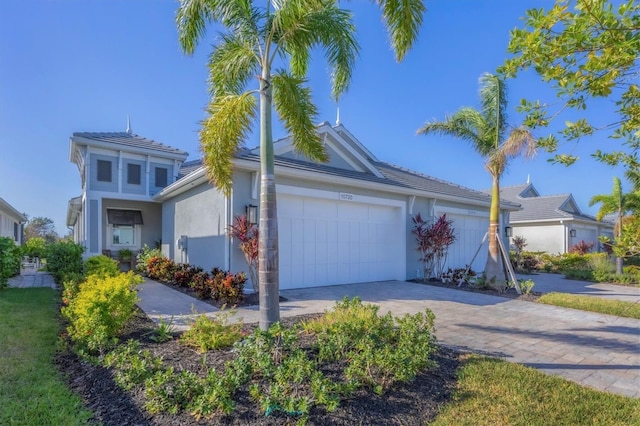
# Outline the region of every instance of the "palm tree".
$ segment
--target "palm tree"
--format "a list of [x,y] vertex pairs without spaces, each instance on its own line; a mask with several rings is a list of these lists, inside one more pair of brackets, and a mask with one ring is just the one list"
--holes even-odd
[[[602,194],[593,196],[589,203],[589,207],[600,203],[600,207],[595,217],[599,222],[605,216],[611,214],[616,214],[617,220],[615,229],[616,237],[618,240],[622,237],[623,227],[623,218],[628,212],[636,210],[640,204],[640,194],[638,191],[626,194],[622,192],[622,187],[620,178],[614,176],[613,181],[613,188],[611,194]],[[616,274],[622,274],[623,270],[623,258],[620,256],[616,256]]]
[[[209,79],[211,98],[200,134],[200,144],[209,180],[228,195],[231,188],[233,155],[246,138],[257,118],[259,122],[261,170],[259,259],[258,271],[260,310],[260,328],[265,329],[279,320],[279,283],[277,217],[272,128],[272,112],[274,108],[289,133],[295,149],[313,161],[327,161],[327,155],[314,126],[317,114],[306,79],[312,49],[321,48],[332,71],[332,95],[335,100],[348,88],[359,47],[355,37],[355,29],[350,12],[339,7],[337,0],[265,0],[262,7],[255,6],[251,0],[181,0],[176,18],[181,48],[190,55],[204,37],[208,24],[217,24],[223,31],[216,40],[209,62]],[[376,0],[388,29],[397,60],[401,60],[415,41],[425,12],[424,2],[417,0],[402,1]],[[247,89],[254,76],[258,79],[252,91]]]
[[507,104],[507,91],[505,82],[501,78],[486,72],[480,78],[480,90],[481,110],[470,107],[463,107],[450,116],[446,116],[443,121],[428,122],[418,130],[418,134],[437,134],[454,136],[470,142],[475,150],[485,159],[485,166],[492,178],[492,185],[489,232],[489,246],[487,260],[484,272],[487,280],[497,288],[504,288],[504,278],[500,278],[502,269],[497,240],[499,222],[500,200],[500,179],[506,168],[509,159],[522,155],[526,157],[532,157],[536,151],[536,141],[528,129],[522,126],[515,128],[508,129],[506,110]]

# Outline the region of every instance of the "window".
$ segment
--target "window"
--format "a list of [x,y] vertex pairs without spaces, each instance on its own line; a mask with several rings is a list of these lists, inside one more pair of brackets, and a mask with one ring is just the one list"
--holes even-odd
[[15,222],[14,221],[13,225],[14,241],[18,242],[19,238],[19,224]]
[[158,187],[166,187],[167,185],[168,170],[165,168],[160,167],[156,167],[155,170],[155,186]]
[[139,185],[141,184],[141,166],[138,164],[133,164],[129,163],[128,165],[127,163],[127,182],[128,184]]
[[111,182],[112,178],[111,161],[103,160],[97,160],[97,180],[103,182]]
[[123,245],[130,246],[135,245],[135,225],[113,225],[112,240],[112,245]]

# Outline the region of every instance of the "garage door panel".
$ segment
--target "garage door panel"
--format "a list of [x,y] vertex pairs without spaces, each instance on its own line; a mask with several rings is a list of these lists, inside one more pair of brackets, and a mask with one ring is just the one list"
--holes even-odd
[[404,267],[404,228],[403,217],[399,207],[351,202],[332,199],[322,199],[303,196],[278,195],[279,225],[282,233],[291,232],[290,236],[281,235],[280,241],[281,245],[280,252],[281,288],[290,288],[316,286],[397,279]]

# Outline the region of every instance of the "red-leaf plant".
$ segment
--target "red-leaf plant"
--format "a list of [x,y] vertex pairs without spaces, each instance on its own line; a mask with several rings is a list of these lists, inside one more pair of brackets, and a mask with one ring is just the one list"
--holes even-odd
[[423,276],[425,280],[435,275],[439,279],[442,275],[448,252],[448,248],[455,240],[454,228],[450,225],[454,222],[446,219],[446,213],[439,217],[435,222],[431,223],[424,220],[419,213],[411,219],[414,225],[412,231],[416,238],[420,255],[419,259],[423,264]]
[[249,223],[246,215],[237,215],[234,219],[234,224],[228,226],[227,231],[230,236],[239,241],[239,247],[245,256],[254,292],[258,295],[259,291],[258,278],[257,274],[258,268],[258,251],[259,231],[257,226]]

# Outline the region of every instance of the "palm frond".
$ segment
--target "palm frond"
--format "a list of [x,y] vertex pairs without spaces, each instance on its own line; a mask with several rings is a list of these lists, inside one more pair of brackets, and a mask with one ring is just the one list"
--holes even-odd
[[213,96],[217,96],[229,94],[237,94],[243,91],[248,81],[253,74],[257,74],[260,64],[259,54],[256,50],[259,42],[256,37],[247,38],[239,34],[228,34],[226,35],[221,35],[221,41],[211,54],[208,66],[209,68],[209,79],[210,91]]
[[217,0],[180,0],[180,5],[177,11],[176,20],[178,31],[180,47],[188,54],[193,54],[198,43],[205,36],[207,23],[215,19],[215,12],[217,8],[223,1]]
[[238,148],[246,138],[257,113],[257,100],[251,93],[244,93],[240,95],[228,95],[214,98],[208,106],[209,117],[203,120],[200,135],[200,146],[208,177],[212,184],[222,190],[226,195],[230,195],[232,179],[232,163],[233,157]]
[[523,126],[512,129],[504,142],[500,146],[499,150],[503,152],[507,158],[514,158],[518,156],[522,156],[526,158],[533,158],[537,152],[537,141],[529,129]]
[[227,28],[238,34],[257,34],[259,19],[263,15],[258,8],[253,8],[251,0],[179,0],[180,3],[176,17],[180,45],[185,53],[192,54],[198,43],[205,35],[207,23],[219,22]]
[[505,135],[507,119],[507,88],[504,80],[499,77],[489,73],[483,73],[480,78],[480,90],[481,110],[487,121],[491,126],[491,131],[493,134],[494,146],[497,148]]
[[292,143],[296,151],[315,161],[326,162],[329,158],[321,142],[314,123],[318,113],[317,108],[311,98],[311,91],[308,87],[304,87],[305,80],[294,76],[283,70],[278,70],[272,77],[274,106],[292,139]]
[[276,12],[273,23],[275,39],[281,50],[289,55],[291,71],[294,76],[304,78],[308,70],[311,49],[316,46],[322,47],[332,72],[332,95],[336,100],[348,87],[359,49],[355,36],[355,28],[350,12],[336,7],[334,2],[317,0],[284,1],[283,8]]
[[396,60],[400,62],[413,45],[417,37],[422,24],[426,8],[423,1],[419,0],[375,0],[382,11],[383,19],[388,30],[392,47],[396,55]]
[[445,116],[445,120],[439,121],[428,122],[416,132],[419,134],[436,134],[457,137],[469,142],[478,153],[486,158],[491,152],[492,145],[485,140],[487,124],[484,118],[480,112],[470,107],[463,107],[451,116]]

